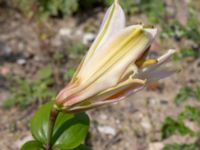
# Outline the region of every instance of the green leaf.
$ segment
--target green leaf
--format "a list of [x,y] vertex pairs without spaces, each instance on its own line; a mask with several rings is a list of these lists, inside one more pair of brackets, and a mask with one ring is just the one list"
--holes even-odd
[[[76,147],[82,143],[86,136],[88,132],[89,124],[89,120],[88,116],[84,113],[70,114],[68,114],[60,112],[56,120],[53,132],[53,136],[52,143],[54,148],[63,149],[72,149]],[[31,131],[34,138],[44,144],[44,145],[47,144],[47,139],[48,123],[50,111],[53,105],[53,101],[48,103],[40,107],[36,113],[34,115],[31,122]]]
[[12,93],[11,95],[3,104],[4,107],[7,108],[11,107],[15,105],[22,107],[20,108],[25,108],[30,104],[35,101],[45,101],[48,99],[50,99],[55,96],[55,91],[54,93],[51,89],[51,86],[53,83],[54,82],[52,76],[52,70],[50,66],[47,66],[47,67],[38,71],[38,80],[29,80],[21,78],[10,77],[11,86],[10,91]]
[[54,130],[53,138],[54,144],[55,147],[58,148],[62,149],[65,148],[71,149],[76,147],[81,144],[81,143],[86,136],[88,131],[89,124],[89,120],[88,116],[84,113],[75,114],[70,114],[60,113],[57,118]]
[[165,139],[174,134],[178,133],[182,135],[194,135],[194,133],[190,128],[186,127],[183,121],[184,120],[174,120],[173,118],[169,117],[166,118],[161,130],[162,134],[162,139]]
[[189,96],[193,95],[193,90],[189,87],[183,87],[185,88],[181,88],[179,92],[176,96],[175,99],[175,103],[178,104],[185,102]]
[[195,93],[195,97],[198,99],[196,100],[200,100],[200,88],[199,84],[196,88]]
[[199,150],[199,148],[195,143],[193,144],[170,144],[164,145],[166,146],[162,149],[164,150]]
[[31,127],[30,125],[32,135],[34,138],[44,144],[47,144],[47,139],[48,123],[50,111],[52,107],[53,103],[51,102],[49,103],[48,103],[40,107],[35,113],[31,121]]
[[21,150],[43,150],[42,142],[41,144],[39,141],[31,140],[33,141],[29,141],[24,144],[23,145],[21,148]]
[[51,77],[52,75],[52,69],[50,65],[46,67],[45,68],[40,70],[37,74],[37,76],[41,79],[46,79]]
[[88,146],[81,144],[81,145],[73,149],[74,150],[91,150]]
[[192,121],[194,121],[198,123],[200,126],[200,108],[198,107],[186,106],[184,111],[178,116],[181,117],[184,119],[188,119]]

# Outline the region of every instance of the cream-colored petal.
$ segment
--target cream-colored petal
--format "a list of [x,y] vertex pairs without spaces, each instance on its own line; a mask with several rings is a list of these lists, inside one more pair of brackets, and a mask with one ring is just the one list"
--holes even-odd
[[134,63],[130,65],[129,66],[123,73],[120,78],[120,82],[122,82],[126,80],[128,80],[126,79],[130,76],[133,76],[138,73],[138,69],[140,68],[136,67],[138,66],[134,64],[136,63]]
[[80,71],[79,78],[80,76],[82,82],[87,82],[87,80],[90,80],[99,74],[101,74],[110,67],[118,61],[118,60],[123,59],[122,57],[129,53],[132,55],[127,57],[131,58],[132,63],[133,62],[138,58],[151,43],[155,37],[155,33],[156,29],[144,29],[142,25],[135,25],[127,28],[122,31],[117,35],[106,43],[105,44],[102,48],[101,52],[98,53],[98,55],[93,56],[82,69],[82,71]]
[[177,73],[177,69],[165,67],[160,67],[163,65],[167,62],[176,51],[174,50],[169,50],[168,52],[157,59],[157,63],[149,66],[143,69],[135,76],[136,78],[145,79],[148,81],[146,82],[151,82],[156,80],[160,80],[161,79],[169,76],[175,73],[176,71]]
[[[123,82],[118,84],[118,85],[115,86],[104,91],[99,93],[94,96],[91,96],[93,97],[87,99],[82,102],[78,103],[75,104],[75,106],[85,105],[86,103],[86,105],[94,103],[96,101],[102,101],[109,98],[110,99],[114,99],[114,97],[117,98],[117,97],[121,97],[121,95],[123,95],[129,91],[133,91],[133,90],[138,88],[144,86],[145,82],[146,82],[145,80],[137,79],[132,79],[130,76],[130,78]],[[69,105],[67,102],[66,105]],[[71,107],[74,107],[72,104]]]
[[[85,71],[83,75],[81,76],[80,81],[80,85],[76,88],[69,91],[65,94],[65,98],[68,99],[68,104],[81,102],[81,101],[106,89],[115,86],[119,81],[120,77],[129,65],[141,55],[146,48],[150,45],[154,38],[150,33],[143,30],[143,26],[132,26],[126,29],[111,41],[109,43],[103,50],[107,51],[112,50],[108,53],[106,53],[99,55],[93,59],[91,63],[88,67],[83,69]],[[70,94],[70,98],[68,97]]]
[[106,41],[114,36],[125,27],[125,15],[123,10],[120,5],[119,5],[117,0],[116,0],[107,11],[103,20],[102,24],[100,28],[100,30],[95,40],[91,46],[86,56],[83,60],[79,67],[78,67],[77,71],[74,76],[75,79],[77,75],[77,73],[78,75],[81,68],[82,70],[82,68],[85,64],[92,56],[100,51],[102,46]]
[[141,79],[146,79],[147,81],[147,83],[153,82],[159,80],[170,76],[177,72],[177,70],[175,69],[170,68],[166,67],[162,67],[164,68],[160,68],[148,73],[142,74],[140,76]]
[[[123,10],[120,5],[116,2],[108,9],[108,10],[104,17],[103,22],[100,28],[100,30],[98,34],[97,39],[98,46],[96,50],[94,51],[96,52],[98,51],[98,47],[99,49],[106,41],[114,36],[119,32],[125,27],[125,15]],[[94,42],[93,45],[95,44]],[[112,12],[113,10],[113,14]],[[102,35],[103,33],[103,37]]]
[[142,61],[139,67],[137,63],[137,65],[135,64],[134,63],[129,66],[124,72],[120,78],[120,80],[121,82],[127,79],[128,76],[132,75],[134,77],[132,78],[137,78],[138,74],[141,72],[140,69],[146,68],[157,63],[158,61],[155,59],[149,59],[145,60],[142,60],[143,62]]
[[158,63],[155,64],[143,69],[143,72],[148,71],[148,72],[157,68],[168,61],[172,56],[175,52],[176,54],[176,50],[172,49],[171,49],[166,52],[168,53],[165,53],[165,54],[161,56],[157,59]]
[[91,51],[89,51],[90,55],[89,53],[87,57],[86,55],[86,60],[87,58],[88,57],[88,60],[94,53],[98,52],[99,48],[109,39],[116,35],[119,32],[125,27],[125,15],[123,10],[119,4],[116,0],[108,10],[105,15],[103,22],[100,28],[100,30],[97,37],[93,43],[91,47]]
[[90,103],[87,104],[89,105],[79,105],[72,107],[67,110],[70,112],[76,112],[88,110],[96,107],[102,106],[106,104],[116,103],[117,102],[121,101],[125,99],[131,95],[143,89],[145,87],[143,86],[137,86],[139,87],[132,89],[134,90],[130,90],[123,94],[118,97],[110,99],[106,99],[101,101],[97,101]]

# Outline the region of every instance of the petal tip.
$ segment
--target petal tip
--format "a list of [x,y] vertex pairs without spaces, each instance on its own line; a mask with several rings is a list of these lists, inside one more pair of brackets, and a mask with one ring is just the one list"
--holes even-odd
[[170,49],[169,48],[168,53],[173,54],[177,52],[179,52],[175,49]]
[[144,29],[146,33],[150,34],[153,38],[156,36],[157,32],[157,28],[146,28]]

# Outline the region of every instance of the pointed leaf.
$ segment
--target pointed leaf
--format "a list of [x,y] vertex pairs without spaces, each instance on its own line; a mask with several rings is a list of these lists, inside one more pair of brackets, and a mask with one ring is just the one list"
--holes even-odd
[[[72,114],[68,114],[60,112],[56,120],[53,132],[53,139],[52,141],[54,148],[65,149],[72,149],[76,147],[82,143],[86,136],[88,131],[89,125],[89,120],[88,116],[84,113]],[[48,123],[50,111],[53,105],[53,101],[48,103],[40,107],[36,113],[34,115],[31,122],[31,131],[34,138],[39,141],[44,145],[48,144],[47,143],[47,139]]]
[[66,148],[71,149],[76,147],[81,144],[81,143],[85,138],[88,132],[89,123],[89,119],[87,115],[85,113],[71,114],[60,113],[56,121],[55,128],[54,127],[53,141],[55,142],[54,145],[56,148],[60,148],[61,149]]
[[42,142],[41,144],[39,141],[31,140],[33,141],[29,141],[24,144],[23,145],[21,148],[21,150],[43,150]]

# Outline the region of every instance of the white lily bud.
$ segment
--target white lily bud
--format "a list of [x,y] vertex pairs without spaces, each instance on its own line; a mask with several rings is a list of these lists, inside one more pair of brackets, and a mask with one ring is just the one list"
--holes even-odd
[[[165,70],[156,69],[167,59],[174,53],[174,51],[170,51],[165,55],[157,60],[146,60],[145,55],[147,52],[156,35],[157,29],[153,28],[148,28],[142,25],[133,25],[125,28],[125,20],[124,13],[117,0],[111,6],[107,11],[98,35],[82,62],[79,66],[72,80],[56,97],[56,105],[61,109],[69,112],[86,110],[95,107],[108,103],[115,102],[124,99],[129,95],[143,88],[151,81],[157,80],[172,74],[173,70]],[[148,64],[145,68],[144,66]]]

